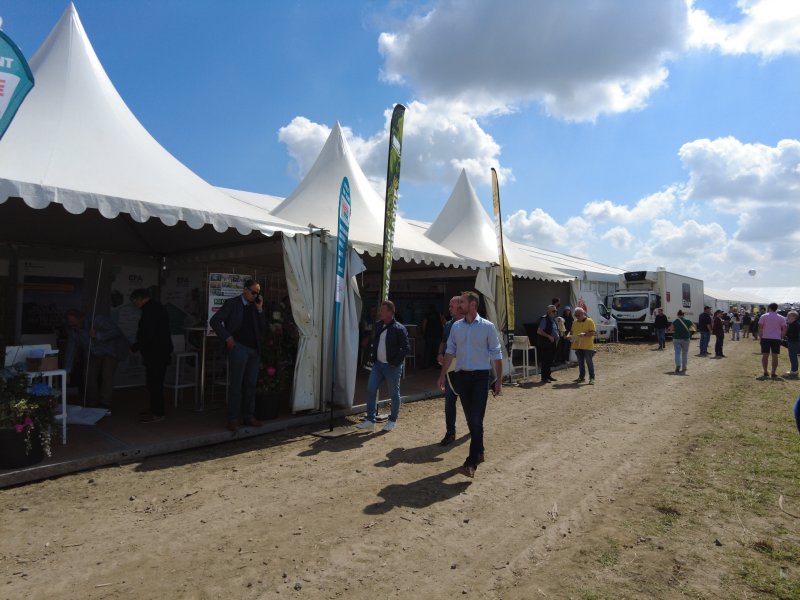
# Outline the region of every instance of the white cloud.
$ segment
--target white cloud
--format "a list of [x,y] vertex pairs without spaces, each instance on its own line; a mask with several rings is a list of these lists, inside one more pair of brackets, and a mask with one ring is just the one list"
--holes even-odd
[[617,0],[596,0],[592,2],[536,0],[496,0],[490,3],[483,0],[439,0],[428,13],[408,18],[396,31],[381,34],[378,47],[385,59],[382,75],[386,81],[411,85],[423,100],[444,99],[457,100],[469,105],[471,114],[513,110],[515,106],[533,101],[541,102],[549,114],[571,120],[593,120],[602,113],[612,114],[642,108],[651,94],[665,83],[668,73],[665,64],[669,57],[683,51],[688,32],[688,8],[685,0],[644,0],[622,3]]
[[737,4],[742,14],[742,19],[735,23],[725,23],[712,19],[704,10],[690,9],[691,34],[689,38],[689,45],[695,47],[715,49],[727,55],[757,54],[767,59],[787,53],[800,53],[800,3],[795,0],[739,0]]
[[735,236],[740,241],[767,242],[798,233],[800,218],[800,140],[782,140],[774,147],[761,144],[747,144],[731,137],[713,140],[703,139],[684,144],[678,154],[689,173],[688,196],[697,201],[710,201],[713,208],[721,212],[739,215],[739,228]]
[[563,226],[559,223],[549,214],[539,207],[528,213],[523,210],[519,210],[508,217],[503,224],[503,231],[509,238],[521,243],[543,248],[567,250],[574,254],[582,254],[586,251],[594,237],[591,223],[581,217],[571,217]]
[[583,213],[586,217],[601,222],[638,223],[652,220],[667,213],[672,209],[681,190],[678,186],[673,185],[666,189],[641,199],[631,209],[626,205],[615,204],[608,200],[602,201],[592,201],[584,206]]
[[[488,184],[490,180],[490,167],[496,167],[501,184],[514,180],[512,170],[499,166],[500,146],[480,125],[476,120],[465,113],[462,106],[439,102],[428,105],[420,102],[411,102],[407,108],[404,119],[402,169],[402,180],[418,183],[434,183],[451,187],[463,167],[474,184]],[[293,173],[301,179],[312,166],[331,130],[327,125],[317,124],[299,115],[279,131],[279,140],[287,145],[288,151],[293,160]],[[384,190],[388,147],[388,133],[392,110],[385,110],[385,125],[380,131],[366,138],[354,134],[349,127],[341,127],[359,165],[381,194]]]
[[617,226],[609,230],[601,236],[601,239],[608,241],[613,248],[620,250],[628,250],[635,239],[635,237],[625,227]]

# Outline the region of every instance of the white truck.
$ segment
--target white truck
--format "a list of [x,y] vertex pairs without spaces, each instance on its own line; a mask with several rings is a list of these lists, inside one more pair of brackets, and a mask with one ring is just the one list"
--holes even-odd
[[649,337],[654,335],[655,308],[662,308],[670,321],[676,319],[678,310],[683,310],[685,318],[696,322],[703,311],[704,295],[703,280],[668,272],[661,266],[655,271],[643,271],[627,272],[620,276],[619,290],[610,297],[610,310],[617,323],[619,338],[636,336]]
[[576,305],[585,309],[589,317],[594,321],[597,330],[596,339],[601,340],[611,340],[616,339],[616,334],[617,324],[615,319],[611,316],[610,312],[600,299],[599,295],[593,291],[581,291],[578,296]]

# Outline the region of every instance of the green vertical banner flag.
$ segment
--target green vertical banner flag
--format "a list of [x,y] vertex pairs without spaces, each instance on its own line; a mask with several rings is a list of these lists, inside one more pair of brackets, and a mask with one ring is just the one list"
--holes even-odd
[[505,299],[506,309],[506,324],[504,329],[506,336],[506,343],[510,357],[511,347],[513,342],[515,325],[514,312],[513,279],[513,274],[504,249],[504,243],[503,239],[499,187],[498,179],[496,170],[492,167],[492,186],[495,227],[498,245],[498,252],[501,277]]
[[383,251],[383,269],[380,296],[380,301],[388,300],[391,275],[396,215],[401,162],[403,123],[405,108],[402,104],[397,104],[394,109],[390,127],[390,141],[388,159],[386,189],[386,202],[384,226]]
[[16,113],[25,98],[34,85],[34,78],[26,61],[20,50],[6,34],[0,31],[0,138],[1,140]]

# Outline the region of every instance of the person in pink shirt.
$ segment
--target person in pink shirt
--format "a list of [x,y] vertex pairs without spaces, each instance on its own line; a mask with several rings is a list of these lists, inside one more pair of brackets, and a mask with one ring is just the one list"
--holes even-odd
[[[778,307],[776,303],[771,303],[768,307],[768,312],[759,319],[758,324],[758,332],[761,344],[763,374],[762,379],[770,378],[777,378],[778,356],[780,352],[781,342],[787,331],[786,318],[776,312]],[[769,354],[772,354],[771,369],[771,375],[768,375],[768,364]]]

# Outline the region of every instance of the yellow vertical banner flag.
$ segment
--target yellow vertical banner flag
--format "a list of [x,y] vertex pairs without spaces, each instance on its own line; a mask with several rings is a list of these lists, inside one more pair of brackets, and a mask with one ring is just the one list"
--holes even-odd
[[504,298],[505,296],[506,318],[505,326],[499,322],[498,325],[506,334],[506,342],[510,355],[510,349],[513,339],[515,326],[514,313],[513,274],[504,249],[504,243],[502,229],[502,223],[498,177],[496,170],[492,167],[492,185],[493,203],[496,235],[498,244],[498,255]]

